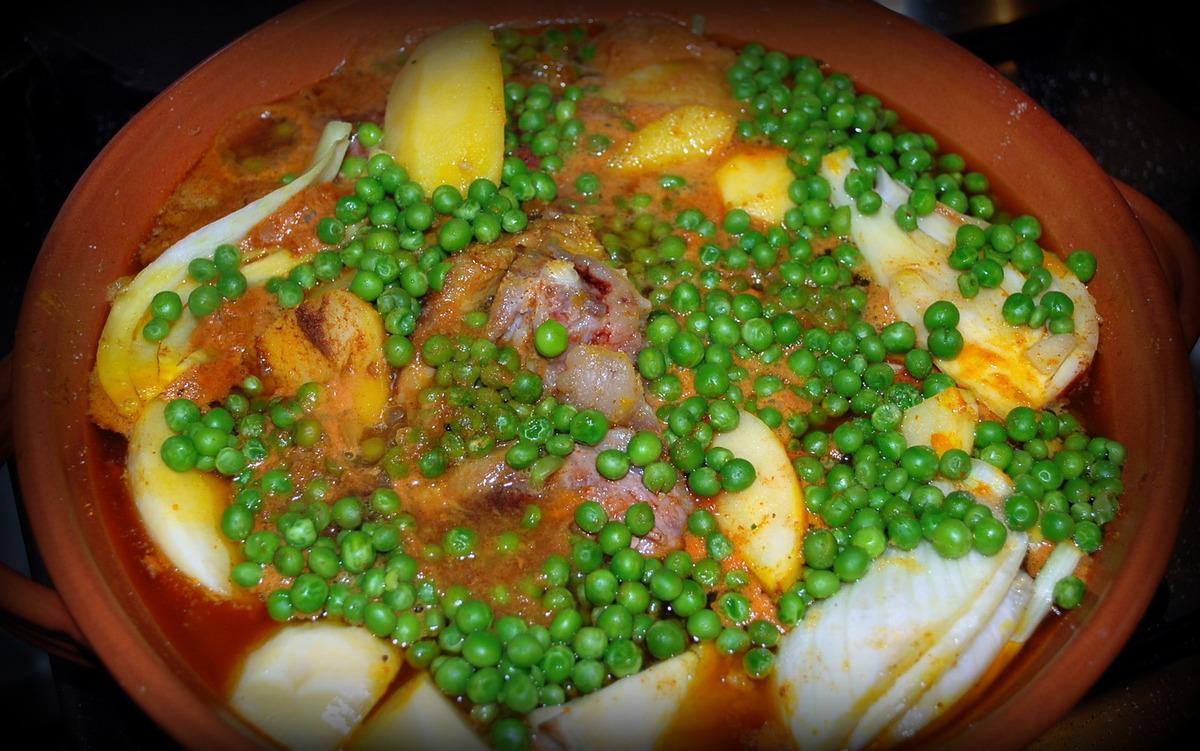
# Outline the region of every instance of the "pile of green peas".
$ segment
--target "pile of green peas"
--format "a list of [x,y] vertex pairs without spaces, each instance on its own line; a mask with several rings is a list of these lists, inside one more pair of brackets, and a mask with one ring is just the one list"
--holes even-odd
[[[516,719],[541,706],[555,705],[598,690],[609,683],[684,652],[693,643],[710,642],[722,653],[741,656],[749,676],[761,680],[772,672],[780,631],[772,622],[753,616],[748,599],[735,590],[748,582],[744,571],[723,572],[714,556],[695,561],[684,551],[674,551],[662,559],[646,557],[630,546],[633,536],[647,534],[655,526],[654,511],[648,503],[633,504],[617,519],[610,518],[602,505],[586,501],[575,509],[576,533],[569,556],[552,555],[544,562],[538,584],[542,606],[551,615],[548,625],[531,624],[514,615],[500,616],[489,605],[458,586],[449,587],[423,614],[438,613],[437,628],[419,628],[419,618],[396,626],[392,636],[406,647],[409,663],[430,669],[435,685],[448,696],[470,703],[473,718],[497,728],[506,718]],[[694,534],[719,535],[713,515],[699,510],[687,522]],[[722,557],[732,554],[732,544],[727,541]],[[511,724],[504,732],[521,732]]]
[[[1008,264],[1027,277],[1020,291],[1007,296],[1002,309],[1002,314],[1006,322],[1013,326],[1045,327],[1053,334],[1074,332],[1074,303],[1064,292],[1051,289],[1053,277],[1045,265],[1045,251],[1036,243],[1042,232],[1040,224],[1032,215],[1016,216],[1009,224],[992,224],[986,230],[971,224],[962,225],[957,232],[955,244],[948,258],[949,266],[960,271],[959,288],[964,297],[972,298],[982,289],[999,287],[1004,277],[1004,266]],[[1096,258],[1086,250],[1075,250],[1067,257],[1067,265],[1080,281],[1087,283],[1095,276]]]
[[1006,520],[1010,528],[1020,530],[1037,530],[1043,538],[1052,542],[1071,540],[1083,553],[1096,553],[1103,545],[1103,528],[1116,517],[1124,488],[1120,474],[1127,452],[1120,442],[1098,436],[1090,437],[1072,415],[1016,406],[1003,421],[981,421],[976,428],[975,456],[1007,473],[1013,480],[1017,492],[1004,502]]
[[[472,182],[465,195],[451,185],[438,186],[429,197],[386,152],[377,152],[368,157],[350,155],[342,162],[341,177],[354,182],[354,192],[337,200],[333,216],[322,217],[315,225],[316,237],[329,247],[292,269],[287,277],[268,280],[267,289],[284,309],[297,307],[314,287],[352,271],[350,290],[379,309],[390,337],[386,346],[389,363],[400,368],[412,359],[413,350],[409,341],[421,308],[419,302],[428,292],[442,289],[452,256],[474,242],[489,243],[525,229],[529,219],[522,206],[532,200],[553,201],[558,188],[547,172],[529,169],[521,160],[511,156],[503,162],[500,186],[483,177]],[[371,149],[382,141],[382,131],[376,123],[361,123],[356,134],[363,145]]]
[[[422,347],[422,362],[436,369],[432,384],[418,392],[418,402],[428,405],[440,404],[453,415],[445,422],[447,428],[437,443],[419,456],[416,465],[423,476],[432,478],[442,475],[453,463],[469,456],[482,456],[501,444],[509,444],[504,459],[514,469],[529,470],[533,486],[542,485],[580,445],[596,446],[609,432],[609,424],[603,413],[593,409],[579,409],[547,395],[540,375],[523,367],[519,353],[511,346],[500,347],[484,337],[436,335],[428,338]],[[399,452],[393,451],[383,456],[383,466],[394,478],[405,474]],[[562,336],[542,336],[541,348],[561,354]],[[486,325],[487,313],[480,311],[467,315],[467,327],[481,329]]]
[[[1020,294],[1010,296],[1003,315],[1011,325],[1047,326],[1053,334],[1074,331],[1071,300],[1060,292],[1049,291],[1053,280],[1043,264],[1045,251],[1037,243],[1042,233],[1039,221],[1029,214],[1012,218],[997,210],[987,177],[979,172],[966,172],[966,161],[956,153],[939,153],[938,142],[929,134],[902,131],[895,112],[884,108],[876,96],[856,93],[851,79],[839,73],[826,75],[811,57],[789,57],[754,44],[744,47],[728,73],[732,96],[747,104],[755,119],[738,124],[741,138],[763,138],[792,150],[790,165],[797,175],[788,192],[795,205],[784,222],[790,228],[831,226],[834,234],[844,235],[850,220],[847,207],[834,208],[828,201],[828,186],[815,173],[824,154],[843,146],[850,149],[858,166],[845,179],[844,188],[862,214],[873,215],[882,207],[882,199],[873,188],[876,171],[881,168],[911,190],[907,202],[896,209],[895,222],[907,232],[917,229],[919,219],[932,213],[939,202],[960,213],[993,223],[986,228],[966,223],[959,230],[947,263],[961,273],[957,282],[962,296],[973,299],[981,290],[1000,286],[1007,264],[1028,277]],[[1070,252],[1065,265],[1085,284],[1094,277],[1097,266],[1095,256],[1084,249]]]
[[225,398],[221,404],[204,410],[189,398],[177,398],[167,404],[164,411],[165,421],[174,434],[165,440],[160,449],[161,461],[172,470],[182,473],[191,470],[214,471],[243,485],[251,481],[254,468],[264,463],[272,451],[278,452],[292,445],[311,449],[321,441],[323,430],[319,422],[310,414],[322,397],[323,388],[315,383],[302,384],[294,398],[265,399],[262,395],[262,382],[252,375]]
[[[718,226],[696,209],[691,209],[680,212],[674,224],[653,209],[653,197],[646,193],[638,193],[629,197],[619,196],[612,200],[618,212],[602,220],[598,230],[599,238],[612,263],[620,265],[639,289],[648,292],[663,284],[663,279],[672,279],[678,276],[694,276],[698,271],[694,263],[686,258],[687,242],[684,237],[673,233],[674,228],[684,229],[705,238],[712,238],[717,234]],[[719,281],[719,276],[713,271],[705,276],[715,285]]]
[[[574,85],[561,85],[554,89],[542,81],[525,84],[513,78],[538,78],[536,70],[544,60],[551,65],[570,64],[575,78],[581,73],[580,65],[591,58],[595,50],[589,43],[587,30],[581,27],[559,28],[551,27],[540,32],[526,33],[513,29],[501,29],[496,32],[497,45],[501,51],[505,80],[504,97],[508,120],[505,136],[505,151],[508,156],[514,156],[520,147],[527,147],[540,168],[551,175],[563,167],[563,156],[572,150],[584,132],[583,122],[576,116],[578,105],[585,93],[581,87]],[[530,76],[513,76],[519,70],[531,70]]]
[[[1115,441],[1088,435],[1072,415],[1017,407],[1002,420],[977,424],[974,456],[1009,473],[1018,491],[1004,502],[1002,520],[969,493],[938,488],[966,477],[971,455],[907,445],[899,429],[904,410],[954,384],[931,360],[956,357],[963,345],[954,303],[938,300],[923,313],[929,349],[917,348],[914,328],[902,321],[877,330],[859,318],[867,297],[852,275],[862,256],[846,242],[818,255],[810,240],[849,233],[850,211],[829,204],[830,185],[815,172],[821,153],[847,143],[862,160],[845,187],[867,215],[880,207],[870,179],[881,166],[913,191],[895,221],[909,230],[939,202],[982,219],[997,217],[986,181],[923,134],[893,133],[895,114],[836,74],[826,77],[809,57],[793,59],[749,44],[729,74],[734,93],[756,113],[737,132],[793,149],[792,202],[782,225],[757,232],[745,210],[730,210],[718,224],[696,209],[680,210],[673,225],[648,211],[649,195],[629,199],[637,214],[611,219],[600,240],[655,304],[636,365],[660,405],[663,432],[638,431],[624,448],[598,452],[596,472],[613,481],[640,467],[644,487],[664,494],[682,477],[699,498],[746,489],[755,481],[753,465],[712,444],[715,434],[737,428],[741,406],[776,428],[786,423],[808,507],[825,525],[804,535],[804,576],[777,600],[777,618],[786,628],[800,622],[809,606],[861,578],[889,545],[908,551],[925,540],[943,557],[998,553],[1012,528],[1095,553],[1119,507],[1125,448]],[[571,556],[551,556],[543,566],[538,594],[552,617],[547,627],[497,612],[462,586],[439,587],[402,548],[415,523],[389,488],[332,500],[329,481],[317,477],[300,494],[283,463],[256,475],[271,451],[319,444],[322,427],[306,413],[320,400],[320,385],[307,383],[292,399],[263,399],[261,382],[253,378],[206,412],[185,398],[169,403],[164,417],[175,434],[162,445],[162,461],[177,472],[198,469],[233,477],[237,494],[220,521],[223,533],[243,550],[231,577],[241,588],[259,587],[270,565],[288,582],[267,595],[267,612],[278,622],[326,614],[401,644],[411,665],[429,670],[439,690],[467,702],[498,748],[527,748],[531,741],[523,714],[588,693],[707,640],[724,654],[741,654],[747,675],[760,680],[772,672],[780,628],[751,612],[744,571],[721,571],[734,546],[705,509],[688,516],[688,531],[704,540],[707,557],[695,562],[685,550],[651,559],[629,545],[655,528],[653,507],[635,503],[617,520],[595,501],[577,507]],[[379,308],[390,336],[384,350],[390,365],[402,368],[417,355],[410,338],[426,292],[441,289],[453,252],[525,228],[524,202],[555,200],[561,151],[584,134],[574,111],[583,91],[568,86],[556,100],[547,86],[508,83],[504,97],[513,122],[501,186],[477,180],[465,195],[443,185],[427,200],[386,154],[347,158],[341,173],[357,186],[315,230],[329,248],[266,286],[284,309],[298,306],[308,291],[353,269],[352,292]],[[419,400],[457,408],[447,432],[416,461],[423,476],[438,477],[454,461],[511,441],[505,460],[540,484],[580,445],[597,446],[609,433],[603,413],[556,402],[513,350],[478,336],[428,338],[420,354],[436,375]],[[987,228],[964,225],[950,258],[965,298],[998,284],[1006,262],[1028,277],[1024,290],[1004,305],[1008,323],[1073,331],[1071,298],[1050,288],[1036,218],[1022,216]],[[246,292],[236,247],[224,246],[188,267],[198,286],[186,303],[198,319]],[[541,54],[587,54],[585,30],[535,33],[497,32],[507,69]],[[177,293],[155,296],[143,337],[159,342],[183,312]],[[542,357],[559,357],[568,347],[565,326],[549,320],[535,331],[535,348]],[[456,526],[440,546],[452,557],[470,557],[480,541],[475,530]],[[1086,593],[1082,580],[1069,575],[1053,589],[1056,605],[1077,608]],[[810,410],[786,416],[768,402],[785,387],[807,399]],[[795,381],[764,373],[748,384],[748,361],[785,364]],[[1095,257],[1076,250],[1066,264],[1085,284],[1095,273]],[[724,231],[727,247],[709,241],[695,264],[676,229],[713,242]],[[379,125],[363,123],[357,137],[369,149],[383,140]],[[575,186],[585,197],[600,193],[599,179],[585,174]],[[542,172],[511,155],[527,143]],[[268,521],[257,518],[267,500],[286,509]],[[696,395],[682,399],[683,369],[689,370]],[[486,312],[469,314],[468,327],[484,328]],[[898,359],[917,385],[895,379]],[[662,188],[679,188],[679,179],[666,176]]]
[[[271,566],[285,582],[266,596],[266,609],[271,618],[278,621],[324,615],[363,625],[376,636],[392,637],[399,611],[411,608],[415,595],[411,585],[400,586],[416,576],[417,562],[402,552],[401,543],[416,527],[411,515],[399,513],[400,499],[390,488],[377,488],[366,499],[349,495],[332,501],[329,482],[319,477],[297,495],[280,474],[267,473],[257,485],[241,489],[222,520],[226,535],[240,544],[244,560],[233,567],[232,580],[241,587],[250,588],[261,585],[266,567]],[[253,530],[254,515],[267,499],[288,504],[264,524]]]
[[504,86],[504,98],[509,120],[505,135],[505,148],[507,156],[514,156],[521,146],[526,146],[542,170],[551,174],[558,172],[563,167],[563,156],[573,149],[584,131],[583,122],[576,117],[578,104],[585,94],[582,88],[573,85],[565,87],[556,95],[546,83],[535,83],[527,86],[513,80]]
[[[199,257],[190,261],[187,270],[188,277],[197,284],[189,294],[186,303],[187,310],[198,319],[203,319],[214,313],[224,301],[236,300],[246,293],[247,280],[240,270],[242,263],[240,251],[234,245],[222,244],[217,247],[211,257]],[[182,316],[185,304],[180,295],[173,290],[162,290],[154,295],[148,307],[149,321],[143,326],[142,335],[147,342],[160,342],[168,336],[174,323]]]
[[[535,64],[540,60],[589,62],[596,53],[587,29],[580,26],[559,27],[549,26],[536,30],[524,30],[512,28],[500,28],[495,31],[495,39],[502,56],[503,75],[506,80],[512,78],[521,65]],[[581,72],[577,69],[573,72],[577,75]]]

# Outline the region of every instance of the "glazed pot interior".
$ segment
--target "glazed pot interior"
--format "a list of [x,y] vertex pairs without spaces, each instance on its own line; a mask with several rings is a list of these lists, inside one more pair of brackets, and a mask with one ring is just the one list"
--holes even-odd
[[[994,70],[930,31],[870,4],[789,4],[753,13],[729,3],[704,8],[707,30],[727,40],[753,40],[788,52],[809,54],[852,76],[859,88],[879,95],[912,127],[928,130],[987,176],[1012,210],[1035,212],[1043,222],[1045,243],[1059,253],[1083,247],[1096,253],[1101,271],[1091,288],[1103,319],[1099,356],[1076,403],[1094,431],[1120,440],[1129,447],[1122,515],[1110,525],[1094,586],[1085,606],[1044,626],[993,686],[931,738],[947,745],[1017,746],[1032,739],[1078,700],[1120,648],[1144,610],[1170,550],[1188,476],[1192,425],[1185,352],[1165,283],[1145,237],[1112,183],[1078,143]],[[106,286],[134,270],[132,262],[161,205],[210,143],[220,123],[247,107],[273,101],[331,73],[360,40],[383,28],[430,29],[473,18],[521,24],[545,18],[606,21],[637,7],[635,3],[538,3],[519,8],[467,3],[416,6],[382,3],[315,4],[297,8],[234,44],[161,95],[117,136],[80,181],[48,237],[27,293],[17,340],[16,413],[19,466],[38,541],[57,586],[94,648],[131,695],[161,724],[189,746],[225,746],[263,741],[233,717],[185,664],[135,593],[96,503],[115,470],[86,414],[89,370],[108,305]],[[695,7],[684,3],[660,9],[680,19],[691,19]]]

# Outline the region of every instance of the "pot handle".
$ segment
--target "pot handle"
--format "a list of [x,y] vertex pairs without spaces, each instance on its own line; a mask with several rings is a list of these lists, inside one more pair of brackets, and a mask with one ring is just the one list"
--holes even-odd
[[[65,658],[84,665],[94,666],[96,662],[83,634],[69,613],[61,597],[53,588],[43,586],[0,562],[0,626],[28,643],[56,656]],[[7,463],[12,455],[11,396],[12,380],[12,359],[7,356],[0,361],[0,462]]]
[[1186,345],[1190,349],[1195,343],[1200,332],[1200,255],[1188,235],[1164,210],[1148,197],[1122,181],[1113,179],[1126,202],[1145,231],[1166,277],[1177,307]]

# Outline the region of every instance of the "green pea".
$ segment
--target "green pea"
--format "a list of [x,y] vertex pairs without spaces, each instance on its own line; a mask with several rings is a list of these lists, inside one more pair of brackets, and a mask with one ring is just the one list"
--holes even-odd
[[1054,586],[1053,595],[1054,603],[1059,607],[1067,610],[1076,608],[1081,604],[1086,594],[1086,588],[1082,580],[1074,576],[1068,576],[1059,580]]
[[1094,278],[1097,268],[1097,262],[1095,256],[1090,252],[1083,250],[1077,250],[1072,252],[1067,256],[1066,263],[1068,267],[1076,276],[1080,281],[1086,284]]
[[303,614],[310,614],[319,611],[324,604],[329,593],[329,587],[325,580],[314,574],[305,574],[298,575],[293,584],[290,591],[290,599],[293,606],[296,611]]
[[630,462],[627,456],[619,450],[607,449],[597,454],[596,465],[597,472],[603,477],[610,480],[620,480],[628,474],[630,466]]
[[656,659],[663,660],[673,657],[683,652],[687,644],[687,635],[683,626],[677,620],[661,620],[654,623],[646,633],[645,642],[645,647]]
[[568,343],[568,331],[562,323],[553,319],[548,319],[538,326],[535,331],[535,349],[544,357],[551,358],[559,356],[566,351]]
[[775,654],[768,649],[760,647],[748,650],[743,659],[744,668],[748,676],[756,680],[762,680],[766,678],[774,671]]
[[576,508],[575,515],[575,521],[578,527],[585,532],[592,534],[598,533],[608,521],[608,514],[602,505],[594,501],[585,501]]
[[754,467],[749,461],[739,458],[735,458],[724,464],[719,472],[723,489],[729,492],[738,492],[747,488],[755,482],[756,474]]
[[952,559],[961,557],[971,550],[973,539],[971,531],[962,520],[951,518],[946,518],[939,522],[934,529],[932,541],[935,549],[942,557]]

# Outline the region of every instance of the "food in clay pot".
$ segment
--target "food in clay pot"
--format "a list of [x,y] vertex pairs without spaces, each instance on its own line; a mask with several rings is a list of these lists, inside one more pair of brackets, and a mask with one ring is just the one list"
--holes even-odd
[[[894,745],[919,736],[1013,657],[1050,611],[1076,608],[1087,595],[1088,566],[1119,506],[1124,446],[1089,432],[1070,403],[1096,352],[1100,323],[1088,285],[1098,269],[1087,250],[1043,247],[1037,218],[1007,213],[982,174],[822,62],[746,44],[736,50],[664,17],[632,16],[603,27],[490,28],[475,22],[431,33],[400,53],[399,64],[361,63],[374,83],[346,101],[313,93],[335,89],[344,71],[278,107],[293,124],[271,188],[242,203],[230,187],[225,215],[189,212],[187,199],[210,174],[198,167],[170,200],[136,275],[118,287],[96,352],[92,419],[124,440],[129,512],[142,526],[146,565],[174,581],[156,616],[171,619],[175,597],[234,615],[212,683],[234,712],[286,747],[543,748],[719,747],[828,749]],[[203,164],[234,158],[221,138]],[[260,168],[227,179],[263,181]]]

